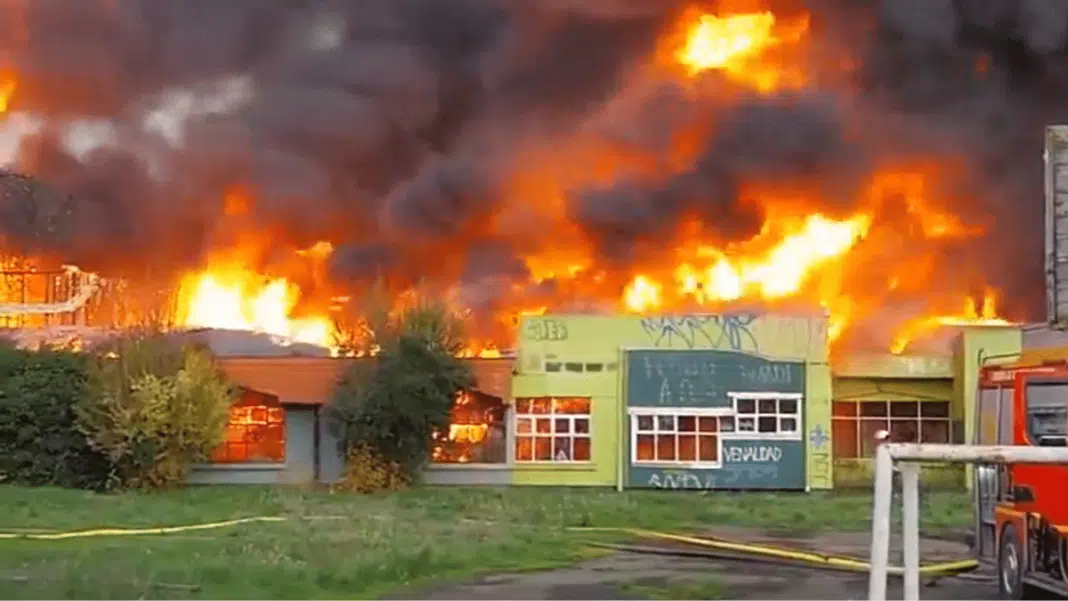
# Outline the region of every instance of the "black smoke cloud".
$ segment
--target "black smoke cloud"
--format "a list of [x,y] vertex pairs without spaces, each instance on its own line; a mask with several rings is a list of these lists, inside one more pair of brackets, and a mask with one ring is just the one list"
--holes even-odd
[[[620,70],[652,44],[671,7],[621,1],[596,3],[548,2],[538,7],[505,2],[409,0],[216,2],[197,0],[176,5],[145,0],[75,3],[26,1],[13,3],[8,21],[21,27],[0,50],[19,72],[19,94],[12,109],[32,111],[49,125],[22,146],[20,167],[76,197],[70,236],[43,238],[34,231],[39,220],[5,219],[4,234],[24,246],[40,240],[84,263],[133,252],[164,261],[192,261],[209,243],[225,190],[241,183],[255,195],[254,219],[264,225],[282,223],[304,243],[325,235],[349,241],[355,250],[337,256],[360,256],[362,248],[391,248],[393,256],[414,238],[473,234],[470,224],[486,218],[495,200],[491,189],[501,182],[493,166],[532,129],[545,137],[564,130],[610,94]],[[118,126],[117,143],[75,157],[61,143],[64,123],[84,118],[105,119]],[[177,141],[144,132],[143,119],[151,107],[186,105]],[[220,81],[244,77],[245,92],[219,93]],[[189,89],[200,91],[193,99],[179,97]]]
[[[333,266],[339,277],[355,282],[392,270],[412,280],[440,273],[471,282],[488,275],[522,277],[526,271],[515,255],[532,243],[488,234],[495,216],[508,206],[506,181],[528,151],[564,143],[575,131],[597,132],[608,145],[656,157],[675,128],[715,123],[691,167],[656,176],[622,174],[618,181],[570,189],[566,213],[604,256],[620,262],[638,258],[687,216],[700,216],[714,239],[739,240],[758,230],[764,215],[738,197],[739,183],[755,179],[810,182],[828,201],[827,212],[848,210],[872,165],[917,151],[964,158],[959,194],[969,199],[966,209],[998,225],[974,249],[994,270],[988,276],[1020,302],[1017,312],[1035,314],[1040,296],[1041,127],[1068,115],[1067,4],[1056,0],[885,0],[775,0],[772,5],[812,11],[812,38],[838,52],[847,47],[857,68],[847,80],[771,97],[738,97],[737,90],[687,97],[668,84],[635,85],[633,75],[686,4],[670,0],[367,0],[303,1],[24,0],[4,5],[11,28],[0,50],[21,76],[13,109],[35,112],[47,125],[23,144],[19,166],[61,193],[43,219],[17,190],[3,194],[1,233],[24,248],[44,247],[83,264],[107,266],[113,256],[134,256],[166,266],[190,263],[217,240],[223,194],[237,184],[248,185],[256,199],[250,219],[263,226],[284,226],[296,245],[327,236],[339,243]],[[78,155],[65,148],[60,133],[70,119],[106,119],[115,126],[114,143]],[[145,113],[162,104],[185,106],[178,136],[145,132]],[[626,98],[638,107],[615,119],[611,108]],[[182,101],[179,90],[201,90]]]

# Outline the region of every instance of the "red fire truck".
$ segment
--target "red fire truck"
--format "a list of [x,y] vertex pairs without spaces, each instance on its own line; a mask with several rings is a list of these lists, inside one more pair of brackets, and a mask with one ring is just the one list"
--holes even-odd
[[[976,529],[975,548],[980,560],[996,563],[999,591],[1003,599],[1023,599],[1050,593],[1068,599],[1068,465],[979,465],[975,470]],[[981,445],[1011,445],[1068,446],[1068,360],[1039,365],[984,367],[980,370],[974,442]]]

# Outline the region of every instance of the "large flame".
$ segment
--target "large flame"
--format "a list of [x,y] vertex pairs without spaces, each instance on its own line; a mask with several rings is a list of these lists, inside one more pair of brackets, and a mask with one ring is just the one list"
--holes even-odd
[[[828,310],[832,342],[856,321],[877,312],[899,292],[917,292],[931,284],[932,257],[920,255],[888,263],[885,247],[902,242],[893,228],[908,228],[914,238],[931,240],[972,237],[981,234],[983,229],[967,225],[942,207],[932,190],[931,180],[938,176],[937,170],[924,165],[888,168],[874,175],[862,204],[868,208],[852,215],[834,217],[805,209],[822,203],[789,190],[754,190],[753,201],[765,208],[766,218],[761,232],[750,241],[721,248],[701,244],[680,246],[674,264],[643,268],[626,287],[622,303],[627,311],[645,313],[705,307],[711,310],[728,309],[739,301],[773,306],[786,299],[798,299]],[[761,93],[803,85],[806,79],[798,58],[809,28],[804,14],[783,25],[771,11],[721,15],[690,13],[683,18],[684,33],[671,56],[693,78],[711,73]],[[987,292],[980,308],[970,294],[931,295],[931,315],[908,320],[895,331],[890,350],[901,353],[914,339],[928,335],[942,326],[975,324],[986,325],[1010,325],[998,316],[993,293]],[[883,211],[904,216],[908,224],[880,222]]]
[[996,297],[993,291],[987,290],[980,305],[974,298],[967,298],[959,314],[926,316],[911,320],[901,327],[892,344],[891,351],[896,354],[905,351],[912,340],[947,326],[1004,326],[1013,325],[1008,321],[999,317],[996,308]]
[[[535,280],[552,280],[577,296],[596,297],[605,307],[635,313],[689,310],[726,311],[741,302],[776,307],[791,300],[829,313],[831,340],[837,340],[853,323],[871,315],[896,292],[922,290],[930,274],[929,257],[906,259],[892,265],[885,264],[886,251],[871,252],[892,243],[895,229],[908,226],[917,239],[934,239],[972,236],[982,232],[964,224],[934,197],[929,180],[938,175],[923,165],[883,169],[872,178],[860,211],[848,216],[819,213],[820,200],[797,190],[752,189],[749,195],[765,212],[763,228],[750,240],[723,246],[683,236],[670,263],[638,266],[619,297],[603,302],[613,279],[597,272],[595,259],[582,244],[562,244],[546,252],[525,257]],[[682,31],[668,55],[689,79],[716,75],[761,94],[806,83],[799,57],[809,29],[805,14],[781,23],[771,11],[720,15],[689,12],[681,19]],[[266,278],[233,261],[223,261],[188,276],[183,283],[183,324],[254,330],[330,347],[331,321],[328,314],[292,316],[302,291],[286,278]],[[945,325],[972,323],[1003,325],[1009,323],[998,317],[992,293],[978,306],[965,294],[937,297],[930,308],[935,314],[909,320],[894,333],[891,351],[900,352],[914,339]],[[506,310],[516,314],[552,310],[539,299],[519,299]],[[534,185],[551,207],[562,207],[561,193],[542,177]],[[239,195],[226,199],[226,214],[247,212],[248,197]],[[498,356],[493,343],[484,343],[464,352],[465,356]],[[594,160],[596,177],[611,177],[612,169],[603,157]],[[907,224],[879,222],[883,212],[888,210],[903,214]],[[861,271],[882,276],[857,282],[854,274]]]
[[277,336],[283,341],[301,342],[328,348],[333,348],[333,323],[326,314],[295,318],[294,310],[300,299],[300,288],[283,277],[267,278],[242,266],[223,262],[211,265],[205,269],[187,274],[182,280],[179,291],[178,321],[182,326],[252,331]]
[[[680,228],[674,239],[664,239],[658,260],[645,259],[626,268],[601,267],[597,253],[567,216],[566,190],[578,183],[615,181],[621,173],[680,172],[692,165],[702,137],[714,124],[700,124],[681,134],[655,167],[577,136],[575,141],[552,150],[564,158],[563,175],[535,164],[540,158],[524,155],[532,166],[515,175],[510,204],[523,205],[524,214],[548,215],[552,244],[524,246],[522,250],[531,285],[551,282],[552,286],[527,286],[527,282],[504,283],[497,290],[502,315],[496,322],[514,328],[514,316],[551,311],[578,299],[599,309],[632,312],[725,311],[753,304],[774,309],[798,306],[817,308],[829,313],[831,340],[841,340],[851,327],[894,305],[899,298],[922,299],[921,316],[908,319],[891,335],[894,353],[941,327],[963,324],[1004,325],[1009,323],[998,315],[993,290],[979,302],[964,290],[983,290],[973,282],[942,285],[936,293],[933,284],[945,278],[945,267],[933,253],[924,252],[923,241],[972,238],[983,230],[958,219],[932,183],[941,176],[937,167],[928,164],[887,165],[875,173],[849,212],[833,212],[819,195],[801,186],[746,181],[745,199],[758,208],[764,220],[759,232],[747,240],[727,243],[703,236],[701,224]],[[289,340],[334,348],[334,321],[321,288],[306,286],[308,272],[316,272],[333,249],[328,241],[292,253],[296,259],[282,267],[266,265],[264,249],[284,241],[259,233],[252,244],[240,242],[181,279],[177,320],[181,325],[257,331]],[[720,81],[763,95],[811,81],[804,62],[809,32],[807,15],[781,19],[769,11],[686,12],[654,58],[666,59],[667,72],[687,82]],[[221,211],[240,230],[241,216],[250,212],[252,198],[246,192],[226,195]],[[499,346],[514,344],[514,330],[473,346],[464,356],[497,356]],[[5,112],[16,90],[16,75],[0,68],[0,113]],[[450,432],[450,438],[477,437],[477,429]],[[662,60],[654,60],[658,73],[665,65]]]

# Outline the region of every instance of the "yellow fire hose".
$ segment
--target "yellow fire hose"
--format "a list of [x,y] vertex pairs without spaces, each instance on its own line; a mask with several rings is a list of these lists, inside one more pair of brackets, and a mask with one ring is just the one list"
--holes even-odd
[[105,536],[156,535],[161,535],[182,532],[214,529],[255,522],[278,522],[287,521],[286,517],[251,517],[224,521],[181,526],[149,528],[109,528],[88,530],[42,533],[4,532],[0,532],[0,540],[7,539],[56,540]]
[[[573,527],[567,530],[579,532],[618,532],[645,539],[658,539],[740,554],[812,565],[841,571],[868,572],[871,564],[858,558],[756,544],[736,542],[722,539],[687,536],[637,528]],[[110,528],[57,532],[0,532],[0,539],[47,540],[59,540],[106,536],[163,535],[191,531],[207,530],[259,522],[284,522],[289,518],[262,516],[191,525],[149,528]],[[974,558],[920,566],[920,573],[928,575],[949,575],[974,569],[979,564]],[[899,566],[890,566],[888,573],[901,576],[903,568]]]
[[[865,572],[870,570],[870,563],[860,559],[764,545],[729,541],[721,539],[705,538],[672,534],[636,528],[574,528],[570,530],[596,532],[620,532],[647,539],[656,539],[682,543],[752,556],[764,557],[846,571]],[[920,573],[927,575],[945,575],[974,569],[979,565],[975,558],[920,566]],[[903,575],[903,566],[889,566],[888,573],[894,575]]]

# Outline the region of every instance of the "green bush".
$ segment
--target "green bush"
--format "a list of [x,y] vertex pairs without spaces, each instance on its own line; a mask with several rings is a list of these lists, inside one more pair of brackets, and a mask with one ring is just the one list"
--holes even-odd
[[367,493],[402,490],[410,486],[411,480],[398,463],[385,460],[377,451],[362,443],[357,443],[353,448],[349,449],[345,464],[345,471],[341,481],[333,486],[331,490],[347,492]]
[[[374,361],[357,361],[342,378],[331,406],[332,420],[340,436],[346,457],[363,457],[369,469],[379,470],[383,466],[400,466],[401,477],[373,478],[367,475],[359,476],[369,482],[385,481],[392,486],[401,481],[412,481],[429,459],[433,433],[448,426],[451,412],[458,392],[473,385],[473,377],[468,365],[457,357],[464,340],[461,320],[440,303],[421,300],[412,306],[392,315],[380,312],[369,321],[377,356]],[[348,478],[355,478],[360,468],[349,463]]]
[[77,422],[76,407],[86,393],[87,376],[85,356],[67,351],[26,351],[0,345],[0,476],[4,481],[30,485],[52,485],[100,490],[108,489],[114,482],[111,465],[106,456],[90,447]]
[[79,422],[92,447],[105,454],[114,465],[121,484],[126,487],[160,489],[183,485],[192,464],[209,459],[211,452],[223,442],[233,393],[225,377],[217,370],[209,353],[197,348],[176,346],[163,336],[147,335],[122,339],[105,348],[89,366],[88,393],[78,407]]

